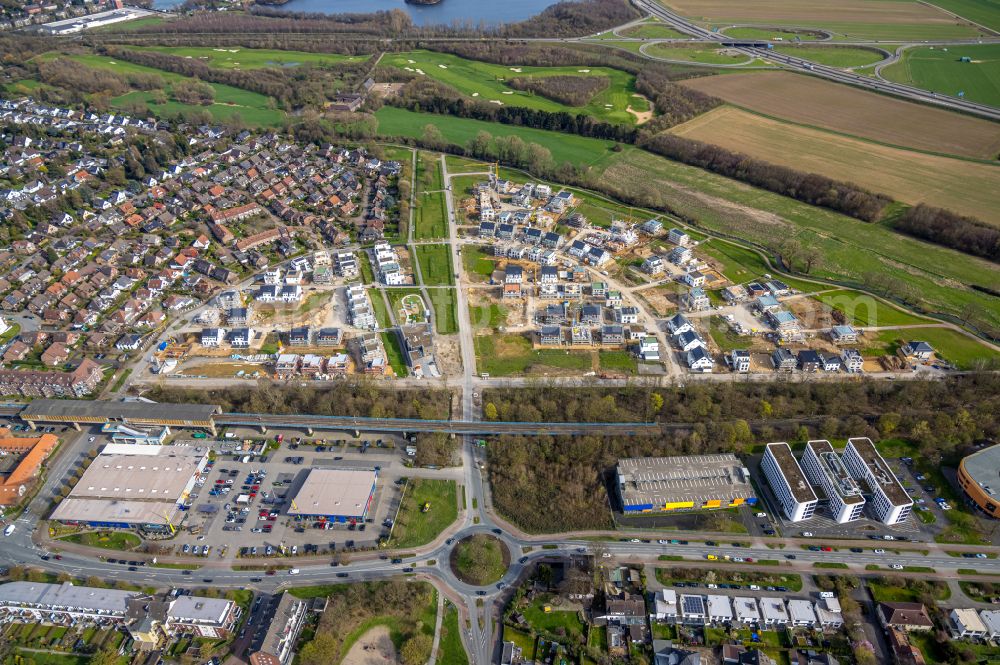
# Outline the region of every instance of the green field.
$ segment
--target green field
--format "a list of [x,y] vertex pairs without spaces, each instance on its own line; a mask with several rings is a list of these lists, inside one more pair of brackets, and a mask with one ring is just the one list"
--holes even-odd
[[661,23],[651,21],[634,26],[621,31],[619,34],[624,37],[647,39],[689,39],[690,36]]
[[710,48],[699,46],[654,43],[643,50],[647,55],[658,58],[676,61],[693,62],[702,64],[735,65],[748,64],[753,60],[741,54],[732,55],[724,52],[724,49]]
[[544,612],[544,607],[548,605],[548,598],[542,596],[525,608],[522,613],[529,625],[538,630],[553,634],[565,632],[566,637],[575,642],[585,636],[585,626],[580,620],[577,611],[561,610],[554,607],[548,612]]
[[468,657],[462,643],[457,609],[450,603],[446,603],[445,615],[442,625],[442,634],[440,638],[440,647],[437,662],[443,665],[468,665]]
[[636,358],[633,354],[626,351],[621,351],[601,350],[599,353],[599,362],[601,370],[606,372],[633,375],[638,373],[638,364]]
[[[215,90],[215,102],[207,107],[183,104],[171,99],[162,104],[153,103],[154,93],[145,91],[135,91],[110,99],[111,106],[121,108],[137,102],[145,103],[154,114],[168,117],[183,112],[206,110],[216,121],[223,121],[238,114],[248,126],[271,127],[279,125],[284,118],[284,112],[268,108],[268,98],[261,94],[221,84],[207,83]],[[166,83],[165,92],[171,95],[171,84],[190,78],[169,72],[99,55],[72,55],[67,57],[88,66],[124,73],[132,72],[160,75]],[[50,53],[40,57],[48,59],[59,57],[58,53]]]
[[[966,99],[1000,107],[1000,44],[973,45],[944,47],[923,47],[907,49],[898,63],[884,69],[882,73],[885,78],[897,82],[912,85],[945,95],[956,96],[962,91]],[[972,62],[961,62],[962,57],[969,57]]]
[[470,306],[470,317],[472,325],[474,329],[487,328],[495,330],[502,326],[506,325],[508,312],[504,306],[494,303],[487,306]]
[[456,289],[446,288],[428,288],[427,291],[431,301],[431,305],[434,312],[435,331],[440,334],[453,334],[458,332]]
[[486,163],[476,160],[454,155],[446,155],[446,161],[448,170],[451,175],[459,174],[469,172],[485,172],[490,167]]
[[848,68],[865,66],[878,62],[885,58],[884,54],[871,49],[842,46],[780,45],[773,48],[777,52],[792,56],[803,58],[817,63],[833,67]]
[[797,32],[793,29],[776,27],[772,29],[755,27],[732,27],[720,31],[725,35],[736,39],[769,40],[773,40],[779,38],[785,41],[814,41],[821,38],[820,34],[807,32]]
[[416,259],[419,265],[424,284],[429,286],[434,285],[452,285],[455,281],[450,246],[445,244],[439,245],[415,245]]
[[[417,479],[410,479],[405,489],[403,499],[393,529],[389,546],[395,548],[417,547],[429,543],[457,519],[457,488],[455,480]],[[425,503],[430,503],[430,509],[426,512],[422,512],[422,508]]]
[[929,3],[996,31],[1000,31],[1000,3],[995,0],[933,0]]
[[[395,67],[412,73],[419,69],[425,75],[450,86],[467,96],[485,102],[493,102],[553,112],[585,113],[604,121],[625,124],[634,124],[635,116],[627,110],[629,106],[639,112],[649,111],[649,102],[635,92],[635,76],[620,70],[596,67],[513,67],[466,59],[449,54],[426,51],[414,51],[396,54],[386,54],[379,65]],[[611,79],[608,88],[596,94],[586,105],[578,107],[570,106],[530,92],[516,90],[505,83],[507,79],[518,77],[546,77],[556,75],[587,76],[603,76]]]
[[420,138],[424,133],[424,128],[429,124],[436,125],[446,140],[464,147],[479,131],[485,131],[494,136],[504,136],[517,135],[525,141],[539,144],[550,150],[555,161],[559,163],[566,161],[579,166],[605,164],[608,160],[634,149],[627,146],[622,153],[613,153],[614,142],[519,126],[505,125],[483,121],[432,114],[414,112],[385,105],[375,113],[379,124],[379,132],[382,136]]
[[347,62],[359,62],[369,59],[368,55],[356,56],[270,49],[193,47],[150,47],[130,46],[133,50],[156,51],[176,56],[201,60],[213,67],[225,69],[256,69],[268,67],[293,67],[305,64],[337,64]]
[[400,340],[397,334],[393,331],[387,331],[380,334],[386,353],[387,361],[392,368],[396,376],[401,377],[406,377],[408,372]]
[[477,358],[477,371],[495,376],[505,376],[529,374],[555,374],[575,373],[592,370],[592,356],[591,352],[569,351],[558,349],[533,349],[530,339],[518,334],[476,336],[474,340]]
[[954,364],[960,369],[974,369],[979,362],[1000,361],[1000,354],[987,347],[976,339],[948,328],[934,327],[919,327],[899,330],[887,330],[879,333],[877,339],[887,352],[894,353],[898,345],[898,340],[908,341],[913,340],[926,341],[934,347],[938,356]]
[[462,260],[465,273],[468,278],[475,282],[487,282],[491,277],[496,265],[491,253],[487,253],[478,247],[467,245],[462,247]]
[[819,301],[835,310],[845,314],[846,322],[853,325],[869,327],[909,325],[927,323],[928,319],[901,310],[865,293],[846,289],[839,289],[823,293],[816,297]]
[[377,323],[380,328],[388,328],[392,326],[392,318],[389,313],[389,309],[382,294],[381,290],[372,288],[368,290],[368,294]]
[[415,200],[414,221],[414,239],[440,239],[448,237],[447,206],[446,208],[445,192],[438,191],[419,194]]

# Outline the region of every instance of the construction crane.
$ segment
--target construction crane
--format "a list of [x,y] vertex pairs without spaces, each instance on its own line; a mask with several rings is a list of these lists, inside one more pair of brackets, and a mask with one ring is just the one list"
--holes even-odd
[[167,525],[170,530],[171,535],[176,534],[176,529],[169,518],[166,514],[158,513],[156,514],[161,517],[165,520]]

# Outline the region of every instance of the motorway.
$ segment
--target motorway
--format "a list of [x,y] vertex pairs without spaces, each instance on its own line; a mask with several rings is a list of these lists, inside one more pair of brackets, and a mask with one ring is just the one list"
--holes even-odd
[[[791,70],[822,77],[837,82],[947,108],[995,120],[1000,120],[1000,109],[987,105],[955,97],[948,97],[914,87],[853,73],[845,70],[818,64],[804,59],[779,53],[766,48],[734,47],[735,50],[748,56],[778,63]],[[699,40],[713,42],[734,41],[700,26],[666,8],[654,0],[631,0],[636,7],[649,13],[680,32],[691,35]]]

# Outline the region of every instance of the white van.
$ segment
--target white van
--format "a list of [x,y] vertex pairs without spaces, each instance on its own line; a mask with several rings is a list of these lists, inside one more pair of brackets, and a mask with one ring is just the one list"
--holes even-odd
[[296,568],[293,568],[289,570],[289,574],[292,575],[297,575],[300,573],[300,569]]
[[4,532],[4,536],[8,536],[12,535],[15,530],[16,526],[14,524],[10,524],[5,528]]

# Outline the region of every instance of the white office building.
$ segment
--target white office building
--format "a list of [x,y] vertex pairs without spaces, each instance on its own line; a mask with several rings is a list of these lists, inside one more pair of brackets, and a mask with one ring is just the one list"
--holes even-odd
[[789,521],[796,522],[811,518],[814,514],[818,501],[817,496],[807,481],[806,477],[786,442],[768,443],[761,466],[772,490],[780,503],[785,516]]
[[865,502],[861,489],[829,442],[825,440],[814,440],[808,442],[801,460],[801,466],[806,476],[813,486],[820,488],[824,496],[820,500],[821,504],[825,504],[834,520],[840,524],[856,520],[862,516]]
[[893,525],[905,522],[912,510],[913,502],[869,438],[850,438],[842,458],[844,463],[865,492],[868,504],[874,517],[886,525]]

